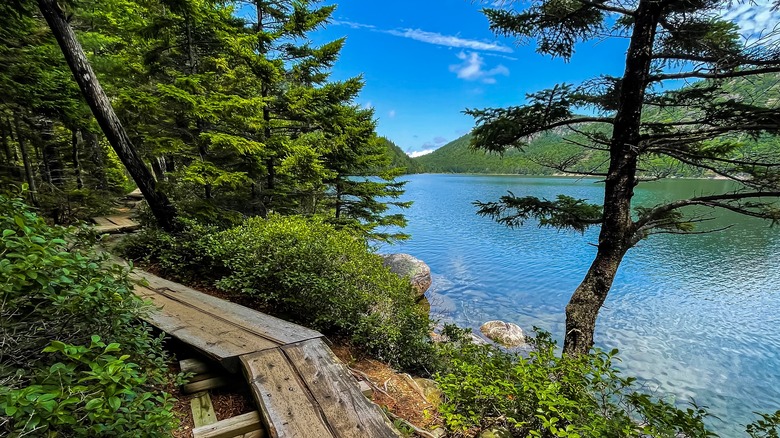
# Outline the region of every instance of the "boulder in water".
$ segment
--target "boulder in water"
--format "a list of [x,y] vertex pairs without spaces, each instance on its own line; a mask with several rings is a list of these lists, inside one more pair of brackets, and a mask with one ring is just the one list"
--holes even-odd
[[408,254],[398,254],[391,254],[381,255],[384,265],[389,268],[391,272],[409,280],[414,290],[417,299],[422,298],[432,283],[431,274],[429,266],[422,261]]
[[515,324],[496,320],[484,323],[480,328],[481,332],[488,338],[506,347],[515,347],[523,345],[526,343],[526,338],[521,328]]

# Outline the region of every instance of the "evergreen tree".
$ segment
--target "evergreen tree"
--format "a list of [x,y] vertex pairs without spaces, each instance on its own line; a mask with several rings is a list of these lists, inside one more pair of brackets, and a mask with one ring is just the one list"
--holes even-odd
[[[629,39],[624,75],[620,77],[603,76],[577,86],[563,85],[529,95],[525,106],[466,111],[478,120],[472,143],[477,148],[497,152],[524,147],[530,135],[564,126],[581,134],[587,141],[580,142],[581,147],[608,152],[609,164],[606,172],[592,172],[604,178],[604,198],[601,206],[560,195],[556,201],[508,195],[495,202],[477,203],[480,213],[513,227],[535,218],[541,225],[579,230],[596,225],[600,226],[597,255],[566,309],[565,354],[586,353],[592,346],[597,316],[625,253],[643,239],[658,233],[688,234],[715,230],[693,228],[707,218],[684,207],[697,206],[728,210],[774,222],[780,219],[776,202],[780,192],[780,158],[776,155],[758,154],[743,145],[742,138],[758,139],[780,133],[780,109],[763,95],[736,99],[728,90],[741,82],[769,77],[777,81],[780,62],[776,28],[742,40],[734,23],[722,20],[721,14],[732,2],[714,1],[639,0],[635,2],[572,0],[534,0],[526,9],[494,8],[484,10],[493,32],[535,42],[538,53],[570,59],[578,42],[608,37]],[[735,182],[739,187],[732,192],[701,195],[653,207],[631,209],[635,186],[645,181],[638,176],[647,160],[660,158],[684,165],[706,169]],[[664,85],[681,79],[699,80],[695,86],[663,93]],[[596,116],[578,116],[575,111],[589,108]],[[566,162],[559,162],[558,169],[566,170]]]
[[338,133],[327,140],[333,145],[332,151],[325,155],[326,166],[333,172],[333,177],[326,180],[330,188],[330,204],[333,209],[333,223],[340,225],[355,228],[373,239],[388,241],[407,239],[408,235],[398,232],[387,231],[387,227],[404,227],[407,223],[402,213],[386,214],[390,208],[402,209],[410,207],[411,202],[399,201],[405,182],[395,180],[405,169],[392,166],[385,139],[376,136],[372,109],[363,109],[352,106],[337,107],[336,112],[328,117],[333,126],[325,132]]

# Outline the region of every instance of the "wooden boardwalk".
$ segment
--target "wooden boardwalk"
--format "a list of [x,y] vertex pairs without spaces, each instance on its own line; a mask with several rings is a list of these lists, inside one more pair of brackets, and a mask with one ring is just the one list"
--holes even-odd
[[115,215],[100,217],[91,218],[96,225],[93,229],[100,234],[106,233],[113,234],[123,233],[136,230],[136,229],[140,228],[140,224],[132,219],[131,219],[130,214],[119,214]]
[[160,309],[149,314],[147,321],[173,337],[183,341],[232,372],[242,371],[250,386],[268,435],[273,438],[365,438],[378,437],[397,438],[397,434],[379,408],[362,394],[357,382],[346,367],[338,360],[324,341],[323,335],[318,332],[200,292],[142,271],[137,271],[132,275],[146,285],[134,288],[138,295],[153,302]]

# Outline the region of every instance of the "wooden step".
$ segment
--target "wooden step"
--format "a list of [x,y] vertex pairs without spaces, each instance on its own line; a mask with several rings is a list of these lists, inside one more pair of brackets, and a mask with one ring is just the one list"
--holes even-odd
[[306,437],[373,438],[397,438],[396,434],[377,405],[369,401],[361,392],[355,379],[320,338],[240,357],[245,373],[252,387],[253,395],[259,407],[270,438]]
[[195,428],[211,424],[217,422],[217,418],[208,392],[203,391],[196,394],[194,398],[191,399],[191,409]]
[[236,437],[251,438],[262,438],[266,436],[262,428],[259,412],[255,411],[249,413],[230,418],[207,425],[197,427],[193,429],[193,438],[232,438]]

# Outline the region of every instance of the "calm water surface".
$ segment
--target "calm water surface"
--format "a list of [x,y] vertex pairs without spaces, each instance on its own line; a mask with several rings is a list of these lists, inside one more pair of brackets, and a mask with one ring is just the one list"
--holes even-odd
[[[722,233],[691,236],[656,235],[642,242],[626,256],[599,318],[595,341],[604,349],[618,348],[623,361],[621,368],[645,382],[648,389],[671,395],[678,401],[693,400],[708,407],[721,419],[709,422],[723,436],[744,436],[743,425],[754,419],[753,411],[769,412],[780,408],[780,228],[768,228],[768,223],[718,211],[718,218],[710,226],[735,225]],[[527,329],[538,326],[553,333],[560,341],[564,327],[564,308],[570,296],[583,277],[595,253],[598,230],[593,229],[583,234],[539,228],[533,222],[513,231],[475,214],[474,200],[494,200],[507,192],[551,198],[561,194],[601,202],[602,186],[590,179],[454,175],[410,175],[405,197],[416,202],[407,212],[411,240],[383,250],[409,253],[430,264],[434,282],[428,294],[435,317],[475,329],[476,333],[483,322],[494,319],[514,322]],[[729,182],[709,180],[670,180],[638,186],[635,199],[639,204],[651,206],[662,201],[727,190]]]

